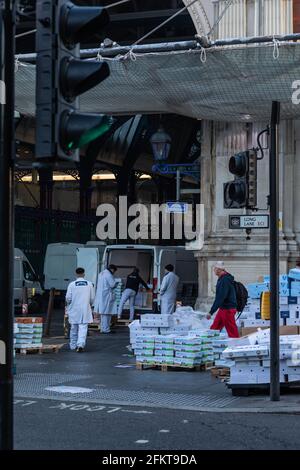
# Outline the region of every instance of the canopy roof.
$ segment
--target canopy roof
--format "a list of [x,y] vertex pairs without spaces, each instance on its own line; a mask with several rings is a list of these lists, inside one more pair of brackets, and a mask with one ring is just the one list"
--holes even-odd
[[[174,113],[200,119],[206,119],[220,121],[256,121],[269,120],[272,100],[281,101],[281,117],[284,119],[300,117],[300,105],[292,104],[293,82],[300,79],[300,42],[284,42],[277,45],[269,44],[216,47],[185,51],[136,54],[129,54],[108,59],[111,70],[111,76],[97,87],[81,96],[80,105],[83,112],[114,114]],[[35,115],[35,65],[19,63],[16,73],[16,110],[25,115]]]

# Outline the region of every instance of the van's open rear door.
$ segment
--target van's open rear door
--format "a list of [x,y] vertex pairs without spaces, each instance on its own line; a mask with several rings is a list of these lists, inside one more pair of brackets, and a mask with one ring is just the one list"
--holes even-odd
[[77,267],[81,267],[81,268],[85,269],[85,279],[93,283],[95,287],[97,282],[98,272],[100,268],[99,265],[99,250],[96,248],[77,248]]
[[162,249],[159,254],[159,266],[160,272],[159,287],[160,287],[162,280],[163,277],[165,273],[165,266],[171,263],[174,267],[176,272],[176,252],[174,248],[174,250]]

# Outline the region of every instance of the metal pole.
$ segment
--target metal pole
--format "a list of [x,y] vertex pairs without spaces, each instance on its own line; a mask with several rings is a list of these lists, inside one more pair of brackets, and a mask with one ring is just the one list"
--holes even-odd
[[14,248],[13,223],[14,192],[13,181],[15,146],[14,123],[14,61],[15,51],[14,47],[15,27],[15,1],[7,0],[1,2],[0,13],[0,70],[1,80],[5,83],[6,93],[5,103],[0,103],[0,227],[0,282],[1,286],[0,293],[0,344],[2,353],[0,359],[0,450],[9,450],[13,449],[13,316],[13,252]]
[[176,200],[177,202],[180,201],[181,191],[180,182],[181,184],[180,170],[177,170],[176,173]]
[[[274,39],[275,39],[281,42],[300,40],[300,33],[294,33],[294,34],[267,36],[259,36],[239,38],[230,38],[207,42],[207,38],[201,39],[201,36],[197,36],[198,40],[193,40],[176,42],[158,43],[138,45],[134,46],[130,45],[121,46],[105,47],[98,49],[81,49],[81,58],[95,58],[98,54],[102,57],[115,57],[124,55],[131,51],[137,54],[172,52],[196,50],[201,51],[201,45],[207,48],[212,47],[217,47],[237,45],[257,44],[262,43],[272,43]],[[30,62],[34,63],[36,60],[36,53],[18,54],[18,59],[22,62]],[[293,46],[293,42],[289,43]]]
[[272,111],[270,131],[270,159],[269,166],[270,188],[270,293],[271,313],[270,318],[271,322],[270,341],[270,397],[271,401],[280,401],[280,383],[279,350],[280,346],[279,341],[279,205],[278,152],[278,135],[280,116],[280,103],[275,101],[272,104]]
[[44,336],[47,337],[51,336],[50,335],[50,331],[52,318],[54,303],[54,299],[55,289],[53,288],[50,289],[49,298],[47,312],[45,328]]

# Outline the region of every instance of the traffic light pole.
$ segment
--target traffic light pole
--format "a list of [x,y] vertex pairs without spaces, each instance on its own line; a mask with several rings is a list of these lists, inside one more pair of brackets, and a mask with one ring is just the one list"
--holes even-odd
[[270,397],[271,401],[280,401],[280,385],[279,350],[280,346],[279,339],[279,196],[278,159],[278,135],[280,116],[280,103],[275,101],[272,104],[272,112],[270,130],[270,154],[269,169],[270,191],[270,300],[271,304],[270,341]]
[[0,58],[1,64],[0,73],[6,89],[5,103],[0,103],[0,227],[0,286],[0,376],[0,450],[9,450],[13,449],[13,252],[14,248],[13,221],[14,195],[13,191],[14,171],[14,150],[15,146],[14,125],[14,65],[15,49],[14,45],[15,31],[15,0],[5,0],[2,4],[0,11],[1,19],[1,41]]

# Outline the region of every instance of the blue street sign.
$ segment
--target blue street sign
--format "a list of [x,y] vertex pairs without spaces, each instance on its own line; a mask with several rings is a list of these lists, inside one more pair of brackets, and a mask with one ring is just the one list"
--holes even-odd
[[168,213],[181,213],[183,214],[188,212],[188,203],[176,202],[166,202],[166,208]]
[[177,174],[178,171],[180,171],[180,174],[192,177],[198,180],[200,179],[200,168],[199,164],[195,163],[185,163],[183,164],[157,164],[152,167],[152,171],[155,172],[166,175],[173,174]]

